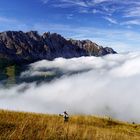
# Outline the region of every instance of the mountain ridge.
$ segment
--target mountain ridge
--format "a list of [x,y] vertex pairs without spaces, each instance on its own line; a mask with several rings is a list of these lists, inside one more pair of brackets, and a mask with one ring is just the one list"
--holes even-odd
[[24,31],[6,31],[0,33],[0,59],[8,60],[9,61],[15,63],[28,63],[37,61],[45,59],[50,60],[52,60],[59,57],[68,58],[78,57],[83,56],[103,56],[109,54],[114,54],[116,53],[112,48],[100,46],[93,42],[89,40],[80,40],[66,39],[59,34],[55,33],[46,32],[41,35],[36,31],[22,32]]

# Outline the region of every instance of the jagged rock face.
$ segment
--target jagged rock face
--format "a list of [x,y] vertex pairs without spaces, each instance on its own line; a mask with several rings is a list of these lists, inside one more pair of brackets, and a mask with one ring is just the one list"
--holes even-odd
[[48,32],[49,33],[44,33],[42,36],[37,33],[37,31],[32,31],[24,33],[25,32],[19,31],[6,31],[8,32],[4,32],[0,33],[0,58],[5,58],[18,63],[25,62],[33,62],[39,60],[46,59],[51,60],[58,57],[70,58],[74,57],[87,56],[91,55],[96,56],[101,56],[112,53],[116,53],[113,49],[106,47],[108,48],[103,48],[102,46],[98,46],[97,44],[87,40],[79,41],[81,40],[67,40],[60,35],[55,33],[51,34]]
[[103,48],[104,47],[100,46],[93,42],[89,40],[81,40],[83,41],[77,40],[71,40],[73,39],[70,40],[72,44],[78,46],[83,49],[89,54],[87,55],[96,56],[101,56],[109,54],[112,54],[117,53],[111,48],[107,47]]

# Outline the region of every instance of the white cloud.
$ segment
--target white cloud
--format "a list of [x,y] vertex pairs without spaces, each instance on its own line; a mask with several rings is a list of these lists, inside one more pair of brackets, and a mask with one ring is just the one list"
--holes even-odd
[[105,19],[111,23],[114,24],[118,24],[118,22],[114,19],[110,17],[104,17],[104,19]]
[[[46,73],[48,68],[54,69],[58,69],[64,73],[67,73],[62,77],[56,79],[49,83],[44,83],[38,86],[34,84],[24,84],[14,87],[10,89],[0,89],[0,108],[4,109],[21,110],[34,112],[53,113],[59,113],[66,110],[71,114],[87,114],[108,115],[115,118],[127,121],[133,121],[140,122],[140,112],[139,108],[140,104],[139,100],[140,96],[139,92],[140,90],[139,81],[140,83],[140,53],[126,53],[124,54],[109,55],[104,57],[83,57],[79,58],[67,59],[59,58],[53,61],[49,61],[45,60],[31,64],[30,67],[30,71],[36,74],[40,73],[40,69],[47,68]],[[71,75],[67,75],[68,72],[83,71],[76,74]],[[21,92],[22,88],[28,86],[27,91]],[[29,73],[23,73],[26,75],[30,76]]]
[[43,3],[46,4],[49,2],[52,2],[53,4],[53,6],[58,7],[62,7],[63,8],[71,6],[77,6],[84,7],[88,7],[88,6],[85,1],[77,0],[52,0],[54,1],[46,0],[42,0]]
[[130,20],[120,23],[123,25],[140,25],[140,20],[138,19],[133,19],[135,20]]
[[[134,7],[136,8],[133,7],[125,10],[127,11],[124,13],[124,17],[140,17],[140,5],[137,6],[139,7]],[[140,3],[139,2],[139,4],[140,4]]]
[[[67,4],[69,4],[69,6],[77,5],[78,6],[85,7],[94,6],[95,4],[99,4],[105,2],[109,2],[110,1],[111,2],[113,0],[84,0],[86,1],[80,0],[51,0],[54,2],[58,4],[59,7],[59,4],[57,3],[66,4],[68,6]],[[44,4],[48,3],[50,0],[41,0]]]
[[93,0],[94,3],[98,4],[104,2],[111,2],[113,0]]
[[[51,0],[50,2],[52,6],[64,8],[71,7],[76,7],[77,12],[82,13],[89,13],[96,14],[98,13],[102,15],[101,17],[104,16],[107,18],[105,19],[114,24],[118,23],[117,22],[117,19],[113,19],[111,16],[119,13],[119,16],[121,16],[117,18],[123,19],[130,18],[136,18],[136,20],[140,20],[138,19],[140,16],[140,2],[139,2],[136,0],[129,0],[131,1],[126,0],[122,1],[123,0],[83,0],[85,1],[81,0],[53,0],[52,2]],[[45,2],[43,3],[48,3],[49,1],[43,0]],[[134,24],[132,23],[131,25],[134,25],[136,22]],[[111,17],[106,17],[109,16]],[[120,25],[122,25],[121,23]],[[137,25],[139,25],[138,23]]]
[[40,0],[45,4],[47,4],[49,1],[50,0]]

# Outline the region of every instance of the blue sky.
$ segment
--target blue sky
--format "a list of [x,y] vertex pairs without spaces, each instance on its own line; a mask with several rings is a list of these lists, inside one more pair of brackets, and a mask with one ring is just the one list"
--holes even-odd
[[54,32],[60,33],[62,35],[67,38],[82,39],[90,39],[95,42],[101,45],[111,47],[120,52],[127,51],[131,51],[140,50],[140,0],[0,0],[0,31],[13,30],[24,30],[22,31],[36,30],[41,33],[49,31]]

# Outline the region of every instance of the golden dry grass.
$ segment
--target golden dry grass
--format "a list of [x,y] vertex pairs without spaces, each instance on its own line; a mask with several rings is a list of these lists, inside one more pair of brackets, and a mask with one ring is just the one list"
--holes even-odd
[[13,112],[1,110],[0,113],[0,140],[8,140],[6,139],[13,140],[140,140],[140,125],[135,124],[131,124],[125,123],[110,119],[111,118],[103,118],[91,116],[71,116],[69,121],[68,123],[64,123],[62,117],[55,115],[51,115],[39,114],[29,113]]

